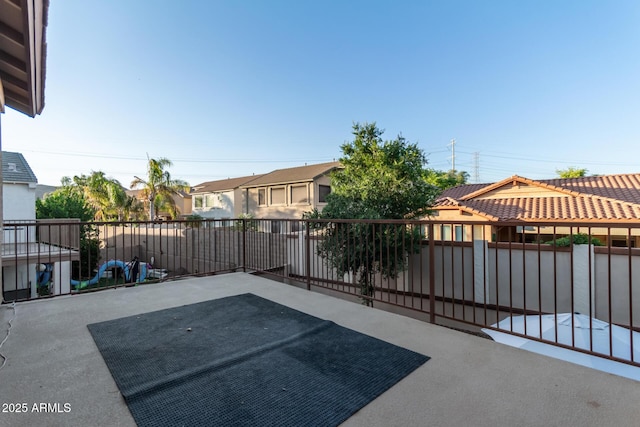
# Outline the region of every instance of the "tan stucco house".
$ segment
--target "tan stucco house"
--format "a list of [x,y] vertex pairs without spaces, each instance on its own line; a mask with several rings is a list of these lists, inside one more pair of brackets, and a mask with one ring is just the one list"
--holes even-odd
[[342,165],[338,161],[276,170],[256,178],[239,187],[244,192],[244,207],[243,212],[256,218],[287,219],[300,219],[304,213],[316,209],[321,210],[326,204],[326,197],[331,191],[330,173]]
[[[456,221],[489,221],[495,224],[482,231],[490,241],[535,242],[539,240],[546,241],[570,233],[584,232],[600,239],[606,245],[626,247],[640,247],[640,237],[637,230],[632,229],[631,237],[627,228],[606,230],[604,224],[619,224],[624,227],[629,224],[637,224],[640,219],[640,174],[621,174],[561,179],[535,180],[515,175],[495,183],[462,185],[444,191],[433,207],[433,219],[452,222],[438,226],[434,233],[436,239],[460,241],[471,240],[472,226],[456,224]],[[539,226],[513,225],[514,221],[537,223],[561,223],[567,226]],[[580,229],[570,226],[588,224]]]

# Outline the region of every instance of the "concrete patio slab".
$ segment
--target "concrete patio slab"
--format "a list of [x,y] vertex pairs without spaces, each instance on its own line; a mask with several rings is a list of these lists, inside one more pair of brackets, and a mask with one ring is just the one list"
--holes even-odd
[[[131,426],[135,424],[86,326],[91,323],[249,292],[429,356],[431,360],[347,420],[344,426],[497,426],[600,426],[604,425],[636,426],[640,417],[640,383],[631,380],[495,343],[489,340],[428,323],[243,273],[229,274],[126,288],[17,304],[11,334],[0,350],[9,360],[0,372],[0,426]],[[0,340],[4,339],[7,323],[14,315],[10,306],[0,306]],[[27,411],[16,412],[18,407]]]

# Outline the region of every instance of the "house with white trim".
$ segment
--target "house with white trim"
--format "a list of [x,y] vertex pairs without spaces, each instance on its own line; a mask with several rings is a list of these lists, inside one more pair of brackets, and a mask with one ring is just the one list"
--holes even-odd
[[192,206],[192,213],[207,219],[227,219],[236,218],[244,214],[243,209],[243,191],[240,187],[253,180],[261,178],[263,174],[203,182],[191,188]]

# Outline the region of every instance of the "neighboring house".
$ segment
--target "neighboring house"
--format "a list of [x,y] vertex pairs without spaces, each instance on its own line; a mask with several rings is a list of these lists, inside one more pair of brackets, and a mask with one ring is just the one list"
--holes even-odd
[[276,170],[254,179],[240,187],[244,193],[244,213],[256,218],[289,219],[300,219],[304,213],[316,209],[321,210],[326,204],[326,197],[331,191],[330,173],[342,165],[338,162],[330,162]]
[[243,177],[204,182],[191,188],[192,204],[192,213],[208,219],[223,219],[236,218],[245,213],[243,210],[243,191],[240,187],[255,179],[260,179],[263,175],[252,175]]
[[[451,224],[442,224],[434,233],[437,240],[471,241],[471,226],[457,225],[455,221],[489,221],[497,224],[483,230],[489,241],[534,242],[538,240],[546,242],[558,237],[572,233],[589,233],[608,245],[626,247],[640,247],[640,237],[636,228],[629,237],[627,228],[607,230],[602,224],[620,223],[622,227],[640,221],[640,174],[623,174],[562,179],[534,180],[518,176],[514,176],[492,184],[478,184],[464,185],[445,190],[432,208],[434,219],[451,221]],[[543,226],[535,227],[502,224],[511,221],[567,223],[564,227]],[[586,223],[592,228],[571,228],[572,223]]]
[[183,218],[192,214],[192,195],[184,191],[180,191],[173,195],[173,199],[176,206],[181,217]]
[[[53,237],[63,231],[65,227],[40,225],[40,232],[36,233],[36,196],[37,178],[22,154],[2,151],[3,205],[2,278],[3,299],[8,300],[34,297],[46,287],[46,293],[68,293],[70,288],[70,260],[78,258],[78,252],[50,244],[53,239],[60,243],[60,237]],[[48,239],[48,243],[42,243],[44,236]]]
[[36,196],[37,179],[24,157],[19,153],[2,151],[2,160],[3,196],[5,202],[3,205],[3,215],[4,221],[21,220],[35,220],[36,216],[35,204]]

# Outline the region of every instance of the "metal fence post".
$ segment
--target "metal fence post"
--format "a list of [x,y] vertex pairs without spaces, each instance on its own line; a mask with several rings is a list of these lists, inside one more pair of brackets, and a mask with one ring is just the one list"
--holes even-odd
[[434,230],[434,225],[431,221],[429,224],[429,290],[429,322],[433,324],[436,320],[435,309],[435,253]]
[[246,218],[242,218],[242,256],[243,272],[247,273],[246,272],[246,251],[247,253],[246,243],[247,239],[246,238],[247,227]]
[[310,222],[306,220],[305,245],[305,274],[306,278],[307,290],[311,290],[310,276],[311,278],[310,269],[311,265],[310,252]]

